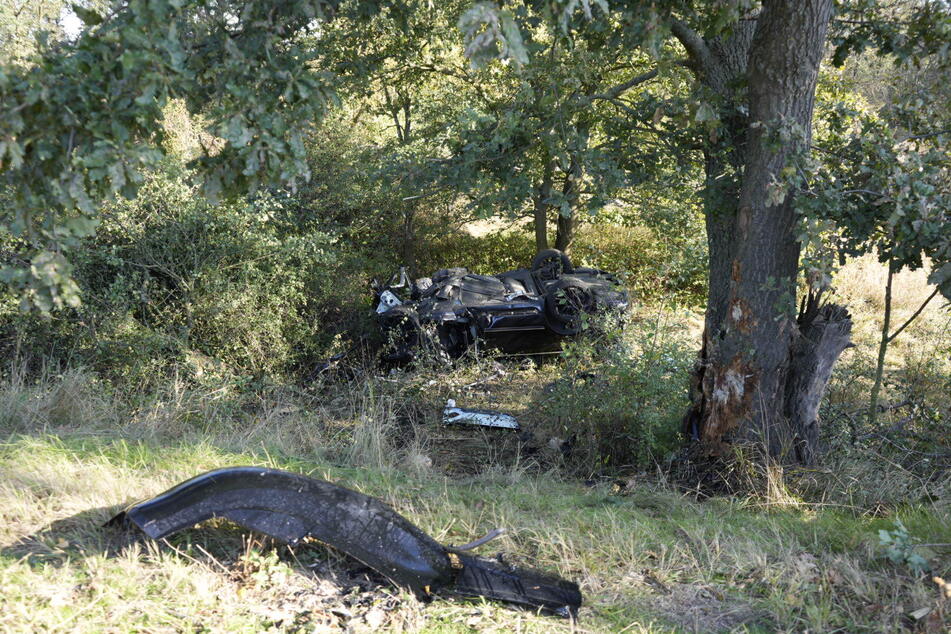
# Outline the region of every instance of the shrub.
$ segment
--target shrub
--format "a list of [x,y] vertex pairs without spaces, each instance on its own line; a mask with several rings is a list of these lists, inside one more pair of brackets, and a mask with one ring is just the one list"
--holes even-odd
[[645,468],[662,459],[677,446],[679,422],[687,406],[687,380],[694,357],[692,342],[680,325],[669,321],[669,314],[659,312],[656,316],[628,315],[623,334],[619,324],[591,324],[592,335],[567,344],[562,377],[553,384],[550,397],[543,402],[544,415],[561,426],[560,432],[571,444],[570,459],[575,468],[586,474]]
[[481,274],[493,274],[529,266],[535,254],[533,237],[522,231],[495,231],[479,237],[461,230],[435,235],[420,248],[420,270],[428,273],[443,268],[460,266]]
[[600,223],[584,224],[576,238],[571,255],[575,264],[591,266],[622,274],[639,301],[652,301],[667,297],[674,297],[690,305],[701,305],[705,298],[706,272],[706,246],[701,237],[684,240],[670,240],[659,234],[657,230],[647,225],[625,225]]
[[[332,346],[337,331],[355,328],[353,314],[364,312],[368,297],[362,260],[342,247],[338,236],[310,225],[302,227],[292,210],[295,200],[264,193],[249,201],[212,205],[187,183],[187,174],[172,164],[165,169],[150,176],[136,200],[116,202],[108,207],[98,233],[74,259],[84,302],[81,309],[60,312],[45,321],[7,311],[3,322],[9,337],[27,337],[29,350],[58,350],[54,356],[78,360],[114,378],[142,382],[173,368],[191,368],[194,374],[262,376],[283,374],[309,365]],[[197,367],[187,360],[207,359]]]

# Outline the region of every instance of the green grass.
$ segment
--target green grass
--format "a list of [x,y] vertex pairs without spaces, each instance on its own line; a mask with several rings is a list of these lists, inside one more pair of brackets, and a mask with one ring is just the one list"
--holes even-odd
[[[764,507],[751,500],[715,499],[700,503],[656,483],[644,482],[620,489],[609,483],[590,486],[549,473],[495,469],[464,478],[335,464],[315,455],[291,455],[264,444],[250,444],[239,451],[212,438],[205,442],[125,440],[117,433],[57,433],[13,434],[0,447],[0,629],[15,631],[60,630],[291,630],[346,623],[357,629],[378,625],[415,631],[449,632],[487,629],[541,631],[571,628],[566,622],[490,604],[437,600],[427,606],[394,588],[375,586],[368,591],[340,589],[332,580],[346,578],[355,565],[324,547],[300,547],[293,553],[245,536],[235,527],[220,525],[188,531],[164,543],[130,540],[101,524],[125,504],[154,494],[198,472],[227,465],[250,464],[286,469],[325,478],[381,498],[443,543],[461,543],[501,525],[510,531],[484,550],[504,553],[512,561],[544,568],[580,582],[586,598],[578,626],[588,631],[845,630],[889,631],[909,624],[906,614],[921,607],[939,608],[937,588],[926,578],[883,559],[876,533],[901,517],[911,534],[929,543],[951,541],[949,516],[932,508],[904,508],[890,517],[864,517],[849,510],[805,505]],[[949,559],[935,557],[936,573],[949,574]]]
[[[874,312],[855,304],[857,347],[846,354],[830,386],[823,423],[830,451],[818,468],[759,473],[746,495],[699,500],[676,489],[660,470],[629,469],[621,480],[594,477],[598,468],[549,446],[552,437],[564,438],[591,416],[578,404],[625,396],[628,380],[636,389],[629,424],[676,425],[684,377],[648,368],[672,364],[672,345],[698,340],[699,319],[645,306],[625,333],[630,364],[609,383],[571,381],[583,371],[604,372],[605,358],[579,355],[540,364],[482,359],[453,369],[433,368],[306,388],[276,384],[249,391],[226,381],[171,378],[148,391],[123,390],[78,367],[38,378],[14,367],[0,383],[0,631],[313,631],[372,630],[440,632],[515,631],[667,632],[672,631],[947,631],[951,626],[951,603],[931,577],[951,578],[951,549],[940,546],[915,548],[933,568],[927,575],[887,559],[878,535],[901,521],[917,544],[951,544],[951,476],[945,463],[923,461],[914,451],[948,450],[948,341],[947,314],[931,307],[890,352],[887,401],[916,400],[916,419],[905,428],[920,440],[905,453],[872,437],[850,442],[845,411],[859,417],[867,394],[869,349],[874,348]],[[462,602],[443,597],[425,605],[328,547],[308,544],[292,551],[222,521],[155,543],[101,526],[127,503],[146,498],[202,471],[229,465],[264,465],[324,478],[381,498],[442,543],[462,544],[500,526],[509,532],[480,551],[487,556],[502,552],[509,561],[553,571],[580,584],[586,601],[577,624],[484,602]],[[448,397],[465,406],[511,411],[534,436],[539,451],[527,456],[514,434],[441,426],[438,413]],[[842,277],[846,294],[869,297],[878,283],[872,262]],[[908,410],[889,410],[880,418],[884,430],[907,415]],[[574,390],[589,390],[583,402]]]

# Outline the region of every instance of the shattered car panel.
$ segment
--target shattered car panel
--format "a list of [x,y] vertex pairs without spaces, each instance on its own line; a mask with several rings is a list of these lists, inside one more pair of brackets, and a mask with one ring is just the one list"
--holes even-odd
[[443,411],[443,424],[450,425],[460,424],[520,430],[520,425],[514,417],[508,414],[491,410],[477,409],[469,409],[457,407],[454,400],[449,399]]
[[157,540],[211,518],[223,518],[291,545],[310,537],[341,550],[424,600],[439,591],[466,597],[482,597],[509,602],[565,616],[574,616],[582,600],[577,584],[541,572],[510,567],[500,562],[470,555],[436,541],[380,500],[328,482],[278,470],[254,467],[232,467],[207,472],[184,482],[149,500],[133,505],[110,520],[107,524],[115,526],[134,525],[152,538]]
[[[579,333],[584,327],[585,315],[624,309],[628,303],[628,297],[615,274],[592,268],[573,268],[568,257],[552,248],[538,254],[530,267],[490,276],[474,274],[463,268],[442,269],[431,276],[410,283],[404,270],[400,271],[398,284],[377,288],[378,301],[376,309],[381,328],[391,341],[384,360],[398,362],[411,361],[422,347],[427,345],[456,357],[470,346],[484,344],[508,353],[552,352],[558,350],[562,339]],[[397,293],[407,291],[410,297],[399,298]]]

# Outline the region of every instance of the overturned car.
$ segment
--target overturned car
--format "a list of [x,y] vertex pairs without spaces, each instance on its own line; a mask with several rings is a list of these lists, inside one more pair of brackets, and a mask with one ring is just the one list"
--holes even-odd
[[576,335],[584,329],[588,315],[622,311],[628,305],[628,296],[615,274],[592,268],[575,268],[566,254],[554,249],[538,252],[530,267],[489,276],[473,274],[464,268],[441,269],[430,277],[409,281],[404,268],[386,285],[374,284],[377,297],[376,314],[387,342],[384,353],[384,361],[399,363],[411,362],[422,350],[430,349],[441,355],[456,357],[471,347],[488,346],[505,353],[530,353],[559,351],[563,339]]

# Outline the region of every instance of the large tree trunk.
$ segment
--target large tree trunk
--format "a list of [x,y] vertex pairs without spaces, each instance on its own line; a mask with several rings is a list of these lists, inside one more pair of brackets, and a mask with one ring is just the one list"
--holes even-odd
[[[700,80],[725,100],[722,115],[727,140],[711,143],[706,152],[707,183],[705,209],[710,255],[710,285],[703,346],[695,377],[693,407],[685,420],[686,430],[710,453],[720,452],[731,440],[761,442],[773,457],[784,459],[810,459],[815,454],[816,408],[834,363],[848,342],[847,316],[830,309],[826,317],[844,322],[837,328],[827,328],[833,340],[819,352],[799,330],[813,324],[797,324],[795,297],[799,254],[792,192],[780,204],[770,204],[769,191],[792,156],[809,145],[816,78],[832,8],[832,0],[766,1],[756,21],[741,22],[730,38],[703,42],[692,33],[674,31],[688,49]],[[798,131],[801,141],[778,144],[766,142],[781,126]],[[737,87],[746,84],[748,119],[744,116]],[[802,403],[791,403],[797,395],[804,395]]]
[[745,82],[749,52],[756,26],[756,20],[746,20],[737,24],[730,35],[705,41],[680,23],[674,23],[674,32],[688,50],[691,60],[690,64],[700,83],[719,100],[720,108],[718,114],[721,124],[716,137],[707,137],[704,149],[705,183],[703,193],[703,207],[708,250],[708,296],[702,347],[694,369],[691,390],[691,407],[684,421],[684,434],[696,441],[711,434],[706,429],[708,400],[705,395],[711,393],[713,373],[707,371],[719,357],[719,347],[726,318],[729,295],[731,267],[734,256],[734,233],[745,151],[748,121],[742,87]]

